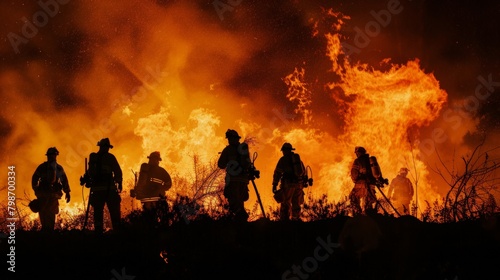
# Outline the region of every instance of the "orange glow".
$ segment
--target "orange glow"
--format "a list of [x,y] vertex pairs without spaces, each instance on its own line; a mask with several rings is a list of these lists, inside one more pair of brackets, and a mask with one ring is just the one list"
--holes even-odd
[[297,101],[298,103],[295,112],[302,115],[302,124],[308,124],[311,120],[312,116],[312,112],[309,108],[311,103],[311,92],[307,88],[307,84],[304,83],[304,79],[305,69],[301,69],[300,72],[296,67],[294,72],[283,79],[285,83],[288,87],[289,91],[286,97],[292,102]]
[[338,182],[340,191],[329,193],[334,196],[347,195],[352,184],[347,176],[352,160],[354,146],[364,146],[369,154],[377,156],[379,163],[382,168],[384,177],[391,179],[395,177],[399,168],[406,167],[411,170],[409,176],[413,181],[418,180],[419,200],[433,201],[440,198],[435,186],[431,185],[428,177],[429,171],[426,166],[419,158],[419,149],[411,141],[414,136],[409,134],[410,130],[417,130],[428,125],[437,118],[447,98],[447,93],[439,87],[439,83],[432,74],[425,73],[420,67],[418,60],[410,61],[405,65],[397,65],[389,64],[389,59],[382,61],[384,67],[391,67],[385,71],[376,70],[368,65],[359,63],[351,64],[347,57],[343,54],[338,34],[326,34],[328,45],[327,55],[332,62],[332,71],[339,76],[339,81],[328,85],[332,91],[332,96],[340,105],[342,117],[345,123],[344,132],[339,138],[339,151],[343,156],[343,160],[329,169],[338,171],[327,171],[326,177],[343,179]]
[[[431,181],[428,163],[423,161],[417,140],[422,129],[430,126],[439,118],[448,96],[432,73],[422,70],[418,58],[401,65],[393,64],[389,58],[381,62],[380,68],[350,60],[342,51],[340,29],[350,17],[329,9],[319,18],[309,17],[312,38],[324,38],[324,58],[331,66],[328,72],[321,74],[330,82],[322,85],[327,90],[330,103],[318,104],[318,94],[306,78],[313,69],[300,61],[276,82],[284,89],[281,97],[265,90],[232,86],[236,81],[249,78],[243,71],[252,67],[252,56],[275,39],[261,30],[246,29],[232,32],[229,27],[218,22],[197,9],[194,3],[177,3],[159,9],[153,1],[126,1],[114,4],[105,1],[79,2],[79,8],[70,11],[76,27],[88,36],[88,50],[81,54],[82,65],[68,76],[55,75],[41,60],[16,69],[1,70],[0,74],[3,96],[13,112],[2,116],[13,124],[8,138],[3,141],[8,154],[0,160],[3,166],[13,165],[17,167],[18,194],[26,193],[34,198],[30,185],[31,174],[44,159],[47,147],[56,146],[60,152],[58,162],[66,169],[72,190],[72,200],[68,206],[61,199],[62,218],[82,213],[83,199],[87,199],[89,189],[82,190],[78,180],[84,171],[84,159],[97,150],[96,142],[107,136],[115,147],[109,151],[117,157],[124,175],[123,215],[140,205],[127,195],[133,186],[133,175],[152,151],[160,151],[163,159],[160,163],[174,179],[173,186],[166,194],[194,195],[190,186],[196,182],[195,162],[206,168],[212,165],[227,143],[223,133],[230,127],[250,142],[250,152],[258,155],[255,165],[261,172],[261,178],[255,181],[265,208],[279,206],[273,199],[271,188],[273,170],[281,154],[280,146],[289,141],[313,171],[314,185],[306,190],[317,198],[326,193],[330,201],[344,200],[353,187],[349,174],[356,146],[364,146],[369,154],[377,157],[385,178],[392,180],[402,166],[410,169],[409,177],[418,187],[420,206],[424,200],[431,202],[440,198],[440,189]],[[70,106],[59,106],[56,93],[48,92],[47,83],[56,84],[62,78],[69,79],[70,88],[66,89]],[[337,18],[327,31],[318,29],[318,23],[325,18]],[[249,210],[257,199],[251,183],[250,198],[246,205]],[[327,118],[313,109],[320,107],[330,112]],[[43,50],[50,49],[42,40],[33,42]],[[211,196],[202,202],[209,205],[219,202]],[[234,12],[235,21],[244,15]]]

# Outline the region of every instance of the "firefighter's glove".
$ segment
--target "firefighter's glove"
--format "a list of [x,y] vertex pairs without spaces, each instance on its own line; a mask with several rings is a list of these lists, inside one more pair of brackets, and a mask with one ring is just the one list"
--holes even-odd
[[85,175],[84,175],[80,177],[80,185],[83,186],[86,184],[86,180]]
[[66,203],[69,203],[70,201],[70,197],[71,199],[70,194],[68,191],[66,194],[65,192],[65,197]]
[[84,186],[88,188],[90,187],[90,178],[88,174],[86,173],[80,177],[80,185],[83,186]]
[[376,184],[379,188],[383,188],[385,184],[388,184],[388,180],[386,179],[380,178],[378,179],[377,180]]

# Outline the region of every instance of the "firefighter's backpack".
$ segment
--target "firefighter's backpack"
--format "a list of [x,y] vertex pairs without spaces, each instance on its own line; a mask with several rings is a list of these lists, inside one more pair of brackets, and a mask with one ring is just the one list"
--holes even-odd
[[303,163],[300,158],[300,155],[295,153],[293,153],[292,156],[292,168],[294,175],[296,178],[300,178],[303,177],[306,173],[306,171]]

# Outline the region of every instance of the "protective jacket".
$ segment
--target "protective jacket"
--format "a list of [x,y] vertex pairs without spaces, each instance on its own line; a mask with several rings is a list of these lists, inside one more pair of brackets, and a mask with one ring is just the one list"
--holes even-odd
[[45,162],[39,165],[32,176],[32,187],[37,198],[35,203],[40,219],[42,230],[46,230],[53,231],[55,224],[56,216],[59,212],[59,204],[58,200],[62,197],[62,190],[69,196],[70,190],[67,177],[62,166],[55,161]]
[[282,156],[279,160],[275,168],[273,175],[273,186],[277,186],[280,180],[283,185],[286,183],[300,183],[302,179],[306,174],[305,166],[301,160],[299,155],[293,152],[291,152]]
[[113,154],[109,153],[104,153],[99,152],[95,153],[91,153],[89,157],[89,168],[88,173],[90,177],[90,186],[93,191],[104,191],[114,187],[116,183],[122,184],[122,171],[118,162],[116,158]]
[[389,197],[391,197],[397,200],[403,199],[406,200],[411,200],[411,197],[412,199],[414,193],[413,186],[410,180],[406,177],[401,175],[397,175],[391,182],[389,189]]
[[159,201],[166,191],[170,189],[172,185],[172,181],[170,176],[168,172],[163,168],[155,165],[151,165],[147,163],[143,163],[141,166],[137,185],[136,189],[136,198],[144,202],[154,202]]
[[[366,212],[372,209],[373,204],[376,200],[374,191],[374,187],[376,180],[373,175],[372,170],[370,164],[369,154],[365,153],[357,157],[352,164],[350,176],[353,182],[354,182],[354,186],[349,195],[349,199],[355,213],[359,213]],[[364,200],[364,206],[362,211],[361,204],[361,200]]]
[[369,154],[362,154],[357,158],[355,159],[351,168],[351,172],[350,174],[352,181],[356,184],[374,184],[376,180],[372,173],[371,167],[370,165]]
[[70,189],[67,177],[65,172],[62,166],[53,161],[54,162],[45,162],[39,165],[32,176],[32,187],[35,192],[37,196],[45,194],[54,194],[59,196],[59,199],[62,195],[62,191],[69,194]]
[[224,148],[218,160],[218,167],[226,170],[226,181],[230,180],[232,182],[240,182],[249,183],[249,170],[251,163],[248,146],[245,142],[237,145],[229,145]]

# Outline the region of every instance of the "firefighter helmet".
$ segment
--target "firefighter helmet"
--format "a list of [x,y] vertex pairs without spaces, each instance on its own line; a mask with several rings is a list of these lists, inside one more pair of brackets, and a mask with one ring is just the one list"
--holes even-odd
[[33,213],[37,213],[39,212],[41,207],[40,202],[38,199],[34,199],[33,201],[32,199],[28,205],[31,211],[35,212]]
[[97,144],[97,146],[106,147],[113,148],[113,145],[110,144],[110,142],[109,138],[104,138],[100,140]]
[[46,153],[46,155],[59,155],[59,152],[56,147],[52,147],[48,148],[48,149]]
[[288,150],[295,150],[290,143],[284,143],[281,148],[281,151]]
[[237,132],[237,131],[230,129],[228,129],[225,134],[226,138],[236,138],[240,139],[241,138]]
[[355,153],[359,153],[364,154],[366,153],[366,149],[364,147],[358,146],[356,147],[355,148]]
[[285,196],[283,189],[280,189],[275,192],[274,193],[273,197],[277,203],[283,203],[284,199],[284,194]]
[[409,170],[409,169],[404,167],[400,169],[399,174],[399,175],[403,175],[406,176],[408,174]]
[[160,154],[160,152],[159,151],[155,151],[151,153],[148,157],[150,159],[158,159],[160,161],[162,160]]

